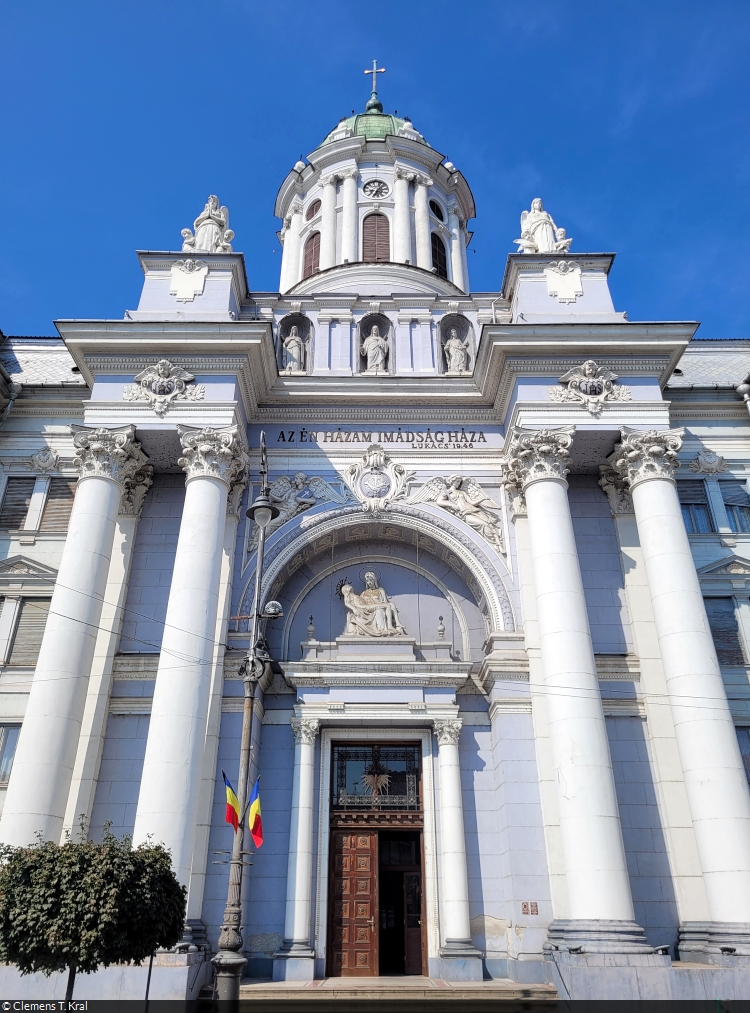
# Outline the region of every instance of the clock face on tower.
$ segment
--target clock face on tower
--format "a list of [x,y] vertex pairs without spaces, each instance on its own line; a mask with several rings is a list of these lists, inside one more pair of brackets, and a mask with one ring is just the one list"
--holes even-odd
[[364,184],[363,189],[364,196],[381,199],[386,197],[389,192],[389,187],[383,180],[371,179]]

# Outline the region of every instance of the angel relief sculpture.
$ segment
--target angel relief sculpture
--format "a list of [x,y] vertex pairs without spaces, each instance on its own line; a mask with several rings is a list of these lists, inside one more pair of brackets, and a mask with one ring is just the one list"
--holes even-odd
[[[279,511],[278,516],[270,521],[266,529],[267,537],[292,518],[316,505],[316,503],[329,501],[339,505],[349,502],[350,498],[348,492],[344,495],[340,494],[322,478],[318,476],[308,477],[304,472],[298,472],[292,478],[281,476],[271,483],[269,493],[272,501]],[[252,546],[257,542],[258,532],[257,525],[253,527]]]
[[408,498],[407,503],[431,502],[457,516],[481,535],[500,552],[504,552],[503,538],[499,518],[494,512],[501,509],[486,493],[474,479],[453,475],[447,479],[437,476],[428,481],[422,488]]
[[588,360],[580,365],[574,367],[559,378],[559,384],[566,386],[549,387],[550,400],[560,402],[573,402],[583,406],[594,417],[600,417],[605,402],[623,402],[633,400],[629,388],[617,385],[618,376],[606,367],[597,365],[594,360]]
[[148,367],[134,377],[135,383],[131,385],[125,385],[123,389],[123,399],[134,401],[149,401],[155,413],[160,416],[164,415],[174,400],[196,401],[205,398],[205,386],[201,384],[193,384],[194,376],[179,366],[173,364],[168,360],[164,359]]

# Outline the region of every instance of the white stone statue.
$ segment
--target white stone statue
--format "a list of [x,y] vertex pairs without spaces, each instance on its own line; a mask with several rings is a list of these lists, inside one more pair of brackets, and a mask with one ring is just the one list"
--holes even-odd
[[299,329],[297,325],[292,325],[289,335],[283,339],[284,357],[284,363],[286,371],[290,373],[305,373],[305,355],[306,351],[304,338],[299,334]]
[[467,367],[469,351],[469,346],[468,337],[463,341],[461,341],[457,327],[450,327],[448,338],[445,342],[444,347],[444,353],[446,360],[447,371],[450,373],[463,373],[467,372]]
[[434,477],[408,498],[407,503],[431,502],[457,516],[481,535],[500,552],[504,551],[501,525],[498,516],[493,512],[502,509],[485,492],[473,478],[453,475],[446,479],[441,476]]
[[374,324],[368,337],[363,341],[361,349],[363,355],[366,356],[367,361],[366,372],[371,373],[385,373],[387,369],[388,343],[386,338],[380,335],[379,326]]
[[[270,499],[279,510],[278,516],[270,521],[266,529],[267,537],[292,518],[314,506],[318,502],[332,502],[340,506],[351,500],[347,489],[343,496],[319,476],[308,477],[304,472],[297,472],[291,479],[286,476],[281,476],[271,483],[269,490]],[[251,542],[251,552],[258,540],[258,529],[256,524],[253,531]]]
[[383,588],[379,588],[376,573],[368,572],[364,575],[365,589],[359,595],[355,593],[352,586],[347,582],[342,583],[339,592],[348,611],[347,620],[344,635],[355,635],[375,637],[406,635],[406,631],[398,618],[398,612]]
[[183,252],[232,253],[231,241],[234,237],[234,233],[229,227],[229,213],[226,206],[219,206],[218,196],[210,195],[204,209],[194,222],[195,235],[188,229],[182,229],[183,244],[182,248]]
[[521,215],[521,238],[513,242],[519,246],[522,253],[564,253],[568,251],[573,239],[567,239],[565,229],[558,229],[550,214],[544,210],[541,198],[536,198],[532,202],[530,211],[523,211]]

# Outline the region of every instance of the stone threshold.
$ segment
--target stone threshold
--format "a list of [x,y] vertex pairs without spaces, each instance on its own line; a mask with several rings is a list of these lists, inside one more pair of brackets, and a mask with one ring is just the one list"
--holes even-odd
[[555,986],[542,984],[520,984],[509,979],[497,979],[481,982],[451,982],[419,976],[328,978],[311,981],[289,981],[275,982],[261,979],[243,982],[240,991],[240,999],[267,1000],[320,1000],[347,999],[409,1002],[423,1000],[453,1000],[468,999],[472,1001],[492,1000],[557,1000],[558,996]]

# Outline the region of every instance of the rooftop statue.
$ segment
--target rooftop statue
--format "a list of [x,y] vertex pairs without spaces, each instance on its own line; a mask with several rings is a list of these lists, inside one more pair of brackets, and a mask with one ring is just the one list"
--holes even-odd
[[532,202],[530,211],[524,210],[521,215],[521,238],[514,241],[519,247],[522,253],[567,253],[573,240],[567,238],[565,230],[557,227],[550,214],[544,210],[542,200],[536,197]]
[[346,580],[340,585],[339,593],[348,611],[344,635],[355,635],[375,637],[406,635],[406,631],[398,618],[398,611],[389,599],[384,589],[379,587],[376,573],[368,572],[364,574],[365,588],[360,594],[356,594],[352,586]]
[[218,196],[210,195],[204,209],[194,222],[195,235],[190,229],[183,229],[181,233],[183,240],[182,252],[232,253],[231,241],[234,237],[234,233],[229,227],[229,213],[226,206],[219,206]]

